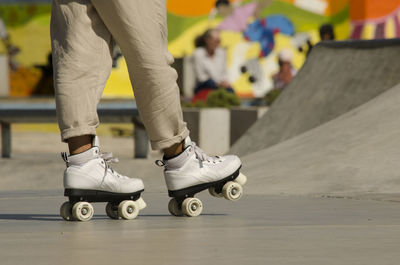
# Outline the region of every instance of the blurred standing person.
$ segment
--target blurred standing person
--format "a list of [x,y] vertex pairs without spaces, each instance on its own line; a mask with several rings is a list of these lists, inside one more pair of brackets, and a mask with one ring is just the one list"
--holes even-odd
[[194,67],[196,78],[195,94],[203,90],[215,90],[219,88],[223,88],[233,93],[234,92],[228,80],[226,65],[226,53],[224,49],[220,47],[220,38],[219,31],[215,29],[209,29],[195,40],[195,44],[196,48],[193,55]]
[[282,50],[281,50],[278,56],[279,71],[273,76],[274,86],[275,89],[283,90],[290,82],[295,75],[296,75],[297,71],[293,66],[292,63],[293,55],[290,49],[284,49]]
[[320,40],[323,41],[330,41],[335,40],[334,28],[333,27],[331,24],[324,24],[320,26],[319,30],[320,36]]
[[9,35],[5,24],[2,18],[0,16],[0,38],[5,45],[8,46],[9,42]]
[[18,63],[16,61],[14,57],[20,52],[20,49],[16,46],[12,45],[8,31],[3,19],[0,16],[0,40],[2,41],[6,48],[8,56],[9,64],[9,66],[12,71],[16,71],[18,67]]

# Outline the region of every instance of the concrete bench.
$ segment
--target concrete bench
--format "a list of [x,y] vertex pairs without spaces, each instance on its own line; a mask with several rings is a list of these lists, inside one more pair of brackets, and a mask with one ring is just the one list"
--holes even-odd
[[[2,157],[9,158],[11,155],[11,123],[57,123],[55,103],[39,103],[23,102],[11,103],[2,101],[0,104],[1,139],[2,147],[1,153]],[[134,155],[135,158],[146,158],[148,153],[149,145],[149,141],[143,125],[140,119],[138,111],[135,102],[115,102],[111,103],[100,103],[98,106],[98,110],[99,118],[102,123],[134,123],[134,144],[135,142]]]

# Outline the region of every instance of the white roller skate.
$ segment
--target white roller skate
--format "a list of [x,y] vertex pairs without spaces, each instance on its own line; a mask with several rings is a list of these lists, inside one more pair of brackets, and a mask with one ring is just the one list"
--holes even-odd
[[165,167],[164,172],[165,180],[167,185],[169,196],[174,198],[170,200],[168,207],[170,214],[177,216],[197,216],[201,214],[203,208],[202,203],[198,198],[194,198],[195,194],[209,188],[210,194],[216,197],[223,197],[228,200],[233,201],[239,200],[242,196],[243,192],[242,186],[246,183],[247,178],[240,172],[241,162],[237,156],[232,155],[211,157],[207,155],[193,142],[187,137],[184,142],[184,151],[176,157],[169,159],[157,160],[155,164]]
[[141,179],[127,177],[119,174],[110,167],[109,163],[114,162],[118,162],[117,158],[112,158],[112,153],[105,153],[101,154],[99,148],[98,138],[94,137],[92,148],[80,154],[69,156],[65,153],[61,154],[67,165],[64,175],[64,186],[65,190],[64,195],[68,197],[69,201],[65,202],[60,209],[60,215],[66,220],[71,221],[75,220],[80,221],[88,221],[93,217],[94,211],[93,207],[90,202],[107,202],[106,209],[106,215],[112,219],[132,219],[136,218],[140,210],[145,209],[146,205],[140,194],[144,191],[144,186]]

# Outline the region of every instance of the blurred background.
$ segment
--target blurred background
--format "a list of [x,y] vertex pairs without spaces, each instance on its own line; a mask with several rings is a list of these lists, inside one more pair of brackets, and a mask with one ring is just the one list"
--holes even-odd
[[[175,66],[181,74],[180,79],[182,95],[189,99],[194,94],[195,78],[183,73],[191,71],[183,59],[192,57],[195,47],[194,40],[208,29],[215,28],[220,30],[220,44],[226,51],[227,77],[237,96],[242,99],[257,98],[263,97],[274,88],[273,76],[279,71],[278,56],[281,51],[287,49],[291,51],[291,63],[295,69],[300,69],[304,62],[309,49],[320,40],[320,26],[332,25],[335,40],[389,38],[400,37],[400,0],[318,0],[226,1],[204,0],[195,2],[182,0],[167,0],[167,9],[169,50],[176,59]],[[5,97],[49,96],[53,95],[49,30],[51,7],[50,1],[42,0],[1,0],[0,5],[1,30],[0,35],[2,42],[0,46],[2,74],[0,96]],[[119,57],[117,52],[113,70],[104,92],[104,98],[133,98],[124,57]],[[7,67],[9,74],[4,77],[4,72]]]
[[[260,107],[255,118],[240,130],[222,150],[227,151],[232,143],[258,118],[265,112],[301,68],[314,45],[321,41],[395,38],[400,37],[400,0],[250,0],[246,1],[234,0],[205,0],[199,1],[167,0],[168,38],[170,51],[175,59],[173,66],[179,74],[178,82],[181,90],[182,103],[185,108],[198,107]],[[51,11],[51,0],[1,0],[0,8],[0,105],[5,102],[53,102],[54,95],[49,30]],[[112,72],[102,96],[105,101],[124,101],[134,98],[124,58],[116,45],[113,54],[114,60]],[[51,134],[42,141],[47,141],[51,137],[59,143],[57,124],[11,124],[17,138],[19,132],[32,132],[25,138],[30,143],[34,132]],[[198,69],[199,61],[206,60],[217,48],[224,51],[222,59],[218,61],[223,79],[217,80],[211,76],[202,77],[200,73],[203,69]],[[99,135],[118,136],[132,136],[133,124],[104,124],[99,129]],[[21,147],[21,151],[32,152],[26,145]],[[17,152],[22,139],[15,145]],[[207,52],[202,55],[201,48]]]

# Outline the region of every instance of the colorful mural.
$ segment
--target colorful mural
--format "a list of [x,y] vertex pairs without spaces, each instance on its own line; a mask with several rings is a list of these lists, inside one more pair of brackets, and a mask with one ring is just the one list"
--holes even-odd
[[[189,1],[185,0],[167,0],[167,14],[169,33],[169,49],[175,58],[191,56],[194,50],[194,39],[210,28],[217,28],[221,30],[221,46],[227,50],[227,66],[229,80],[239,97],[261,97],[273,88],[272,76],[278,71],[277,56],[283,49],[290,49],[293,55],[292,64],[298,70],[305,60],[308,47],[319,42],[319,27],[323,24],[329,23],[333,25],[335,35],[337,40],[387,38],[400,37],[400,0],[385,0],[385,5],[379,0],[240,0],[218,1],[223,4],[216,6],[216,0]],[[13,58],[23,70],[12,74],[13,95],[18,96],[31,94],[35,83],[39,82],[41,68],[37,65],[46,65],[50,50],[49,27],[51,6],[45,1],[24,3],[0,3],[0,16],[7,26],[12,45],[19,48],[18,52],[13,54]],[[133,97],[125,62],[122,57],[112,72],[103,97]],[[0,52],[7,52],[5,45],[0,45]],[[29,75],[28,81],[20,81]]]
[[[350,26],[348,12],[349,8],[348,1],[314,0],[302,0],[260,1],[231,1],[230,7],[225,6],[224,10],[215,7],[211,8],[208,14],[203,14],[203,19],[196,18],[191,25],[181,30],[180,34],[174,34],[169,40],[169,47],[171,52],[175,57],[190,56],[194,50],[193,39],[209,28],[215,27],[221,30],[222,46],[227,49],[228,57],[227,63],[229,79],[236,93],[241,97],[261,97],[273,88],[272,76],[278,71],[277,55],[284,49],[291,49],[293,56],[293,64],[297,69],[301,67],[307,54],[298,50],[309,42],[316,44],[319,40],[318,26],[328,22],[334,25],[337,39],[348,39]],[[194,18],[187,14],[174,14],[174,5],[194,5],[186,1],[174,1],[168,10],[170,16],[179,16],[183,20]],[[203,1],[211,5],[214,1]]]
[[350,0],[350,18],[352,26],[352,30],[350,36],[353,39],[366,39],[389,38],[396,38],[400,37],[400,0],[385,0],[384,4],[378,0]]

